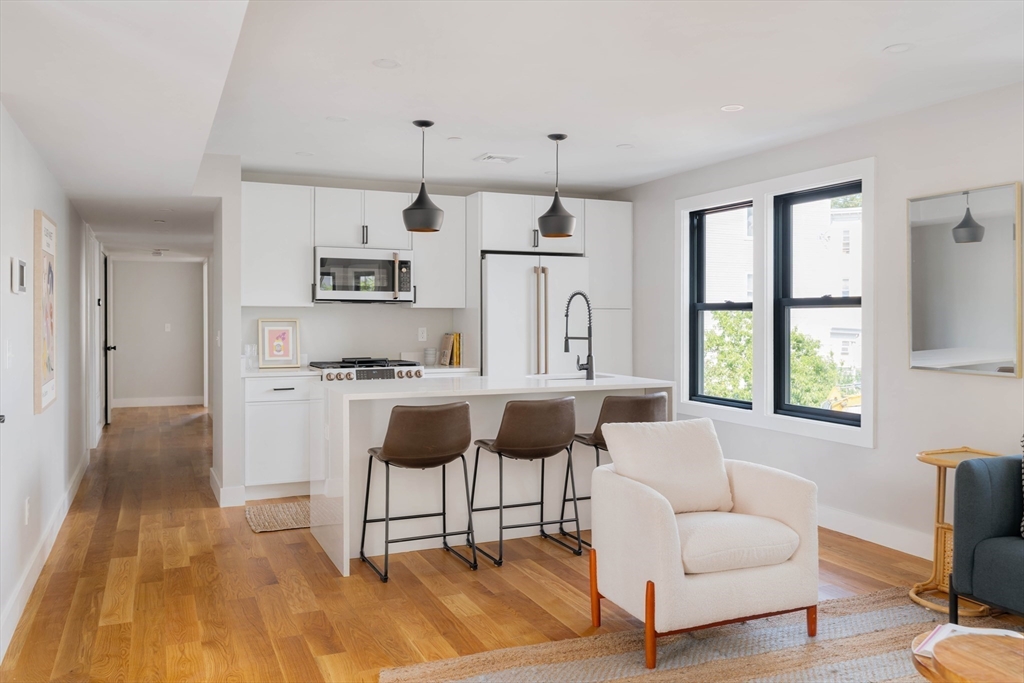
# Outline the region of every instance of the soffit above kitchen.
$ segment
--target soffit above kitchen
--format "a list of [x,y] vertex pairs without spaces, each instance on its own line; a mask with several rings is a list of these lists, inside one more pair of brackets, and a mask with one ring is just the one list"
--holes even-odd
[[[1001,2],[636,2],[260,2],[249,6],[206,151],[241,156],[244,171],[410,182],[411,191],[419,173],[418,132],[409,122],[423,117],[436,121],[427,138],[427,172],[432,183],[503,189],[548,189],[554,154],[547,133],[568,132],[562,151],[563,190],[596,193],[621,188],[860,123],[1021,81],[1024,62],[1024,4]],[[485,153],[519,157],[509,164],[473,161]],[[743,105],[742,111],[721,111],[725,105]]]

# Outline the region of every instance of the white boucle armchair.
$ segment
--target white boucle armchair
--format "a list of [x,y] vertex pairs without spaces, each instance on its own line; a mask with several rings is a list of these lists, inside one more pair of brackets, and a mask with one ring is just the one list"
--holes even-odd
[[[676,514],[666,497],[648,485],[616,473],[615,465],[605,465],[595,470],[592,483],[593,545],[590,561],[592,616],[595,628],[601,624],[601,598],[609,599],[645,623],[645,654],[648,669],[656,666],[656,637],[806,609],[808,636],[816,636],[818,579],[816,484],[795,475],[744,461],[724,460],[732,497],[731,512],[696,512]],[[736,526],[741,540],[744,526],[763,524],[769,529],[796,535],[800,541],[785,561],[757,566],[743,566],[772,560],[742,547],[731,547],[730,528]],[[703,536],[704,556],[687,558],[687,548],[699,545],[702,524],[721,527]],[[673,476],[686,477],[687,471],[677,471]],[[696,573],[683,566],[695,564]],[[716,564],[725,570],[714,571]],[[773,552],[770,542],[766,552]]]

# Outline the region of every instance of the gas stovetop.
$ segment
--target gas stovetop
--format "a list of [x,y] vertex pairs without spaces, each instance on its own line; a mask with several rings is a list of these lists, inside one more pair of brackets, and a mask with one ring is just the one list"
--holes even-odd
[[375,379],[404,379],[419,378],[423,376],[421,364],[415,361],[401,360],[395,360],[384,358],[357,357],[353,358],[344,358],[339,361],[316,361],[308,363],[312,367],[321,369],[323,378],[327,381]]

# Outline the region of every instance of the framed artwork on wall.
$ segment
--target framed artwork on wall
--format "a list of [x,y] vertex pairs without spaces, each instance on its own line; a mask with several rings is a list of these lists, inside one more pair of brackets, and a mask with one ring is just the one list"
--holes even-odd
[[57,264],[56,247],[57,227],[42,210],[34,210],[34,284],[33,288],[34,310],[34,413],[39,414],[46,410],[56,399],[57,356],[56,327],[57,306],[56,297]]
[[258,319],[259,368],[295,368],[300,367],[298,319]]

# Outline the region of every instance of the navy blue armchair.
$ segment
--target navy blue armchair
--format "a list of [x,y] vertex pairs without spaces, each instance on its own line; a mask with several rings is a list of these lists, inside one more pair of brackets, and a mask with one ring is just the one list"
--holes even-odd
[[1022,455],[965,460],[956,467],[953,533],[953,558],[949,597],[949,618],[951,623],[958,623],[957,598],[962,596],[997,609],[1020,615],[1024,614],[1024,538],[1021,533],[1022,508]]

